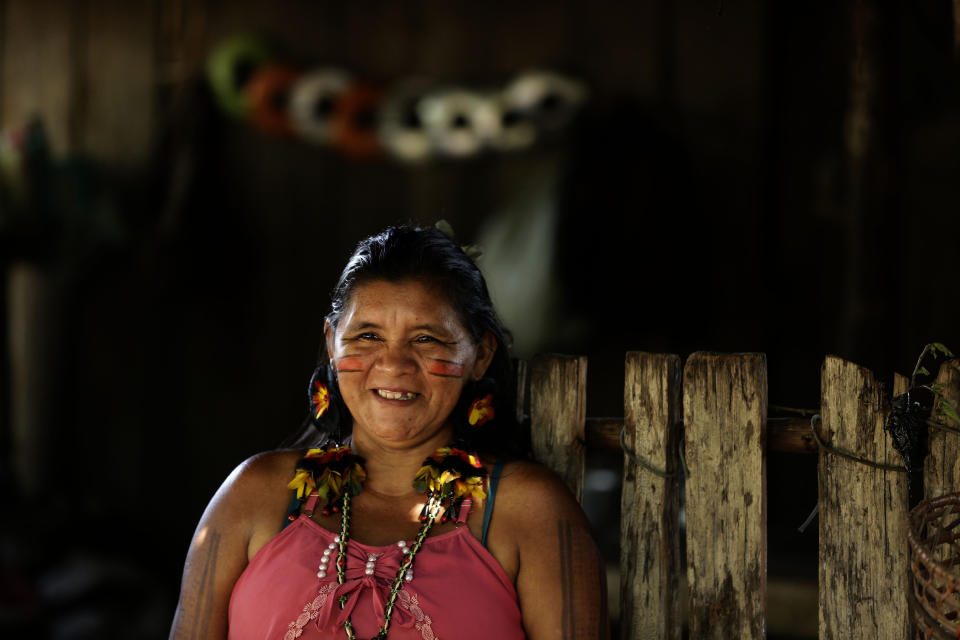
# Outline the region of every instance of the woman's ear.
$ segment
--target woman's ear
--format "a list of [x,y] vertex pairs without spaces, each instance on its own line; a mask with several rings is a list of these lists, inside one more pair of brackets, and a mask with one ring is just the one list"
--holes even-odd
[[328,319],[324,321],[324,333],[327,357],[332,360],[334,356],[335,334],[335,329]]
[[477,380],[481,379],[490,365],[498,347],[496,339],[491,332],[487,331],[482,336],[477,346],[477,357],[474,367],[472,379]]

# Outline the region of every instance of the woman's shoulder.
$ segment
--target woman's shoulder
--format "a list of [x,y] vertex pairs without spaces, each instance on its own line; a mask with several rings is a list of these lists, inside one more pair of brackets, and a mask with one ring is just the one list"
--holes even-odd
[[519,521],[535,521],[544,517],[573,514],[582,515],[582,511],[571,491],[556,473],[539,463],[525,460],[514,460],[504,464],[497,490],[496,507],[498,513]]
[[505,463],[497,485],[488,541],[488,548],[511,578],[515,581],[522,566],[534,567],[539,565],[533,561],[545,549],[557,549],[556,535],[561,528],[583,532],[589,537],[589,525],[576,499],[561,479],[547,467],[531,461],[518,460]]
[[258,453],[248,458],[239,464],[231,475],[235,482],[239,485],[255,487],[267,483],[272,484],[278,479],[286,478],[284,485],[293,477],[296,462],[304,456],[306,450],[298,449],[283,449]]
[[572,493],[558,475],[541,465],[529,462],[515,462],[504,466],[502,480],[502,497],[498,488],[492,525],[496,527],[496,538],[490,541],[496,545],[491,550],[514,580],[523,617],[523,626],[529,638],[545,638],[549,637],[606,638],[607,613],[603,561],[598,551],[587,519]]
[[252,456],[241,463],[230,473],[209,504],[201,521],[201,526],[208,526],[244,546],[246,555],[250,557],[267,540],[280,530],[292,491],[286,487],[293,476],[296,462],[304,452],[284,450],[265,452]]
[[516,490],[542,489],[551,490],[551,488],[559,490],[565,487],[558,475],[543,464],[529,460],[518,459],[502,461],[501,481]]
[[255,517],[259,514],[276,510],[278,504],[284,505],[289,501],[290,491],[286,486],[293,477],[296,462],[304,453],[300,450],[276,450],[256,454],[241,462],[228,476],[221,486],[210,506],[232,518],[240,514]]

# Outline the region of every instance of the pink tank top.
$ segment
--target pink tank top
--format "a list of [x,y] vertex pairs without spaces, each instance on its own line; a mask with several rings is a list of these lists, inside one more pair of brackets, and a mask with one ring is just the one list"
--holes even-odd
[[[343,585],[338,585],[332,559],[327,563],[329,571],[324,579],[316,577],[325,551],[335,535],[303,514],[260,549],[236,582],[229,605],[229,640],[311,640],[347,638],[342,622],[349,613],[358,639],[375,638],[383,621],[384,606],[403,554],[398,545],[372,546],[350,540],[347,546],[346,579]],[[414,562],[414,577],[401,588],[389,630],[389,640],[509,640],[525,638],[515,587],[497,561],[464,527],[426,539]],[[373,576],[364,572],[371,558],[374,563]],[[342,611],[337,600],[342,595],[349,597]]]

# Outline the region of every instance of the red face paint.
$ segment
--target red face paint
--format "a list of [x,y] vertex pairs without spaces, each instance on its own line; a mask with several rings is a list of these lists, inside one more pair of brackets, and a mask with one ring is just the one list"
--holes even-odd
[[337,372],[358,372],[364,369],[363,359],[359,356],[344,356],[337,361]]
[[440,360],[431,360],[428,364],[428,372],[434,375],[445,377],[452,377],[459,378],[463,376],[464,370],[464,366],[456,362]]

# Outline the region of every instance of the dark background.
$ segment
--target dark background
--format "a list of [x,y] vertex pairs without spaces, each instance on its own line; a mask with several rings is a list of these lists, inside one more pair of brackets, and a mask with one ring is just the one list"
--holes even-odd
[[[624,351],[763,351],[769,359],[771,404],[816,408],[821,361],[830,352],[872,368],[884,381],[911,369],[923,345],[935,339],[959,349],[957,270],[960,85],[950,0],[901,3],[858,1],[795,4],[769,1],[382,2],[119,0],[0,0],[0,130],[10,133],[41,117],[53,167],[22,205],[8,191],[0,202],[0,260],[5,270],[0,421],[0,631],[35,637],[166,637],[189,537],[209,497],[236,463],[276,444],[299,425],[332,286],[357,240],[394,222],[449,220],[463,242],[481,239],[491,223],[546,207],[553,215],[551,287],[540,327],[517,342],[517,356],[553,350],[589,356],[588,416],[621,415]],[[426,76],[443,85],[499,87],[528,67],[549,67],[582,78],[591,89],[590,100],[564,134],[531,150],[408,166],[386,159],[360,161],[296,140],[270,136],[222,115],[211,100],[202,74],[206,54],[224,37],[245,30],[269,35],[286,61],[304,68],[335,64],[384,86],[407,76]],[[800,588],[816,581],[816,529],[795,533],[816,500],[815,457],[772,453],[769,465],[770,575]],[[616,563],[616,498],[596,490],[589,506],[610,561]],[[795,614],[816,621],[800,596],[790,613],[771,612],[770,637],[806,637],[803,624],[774,623]],[[619,472],[619,461],[600,457],[590,463]]]

